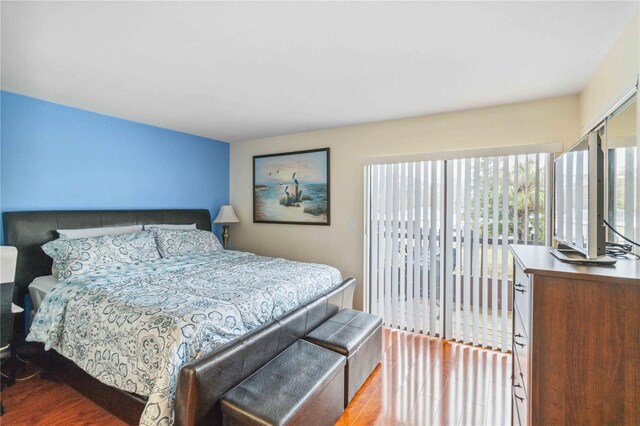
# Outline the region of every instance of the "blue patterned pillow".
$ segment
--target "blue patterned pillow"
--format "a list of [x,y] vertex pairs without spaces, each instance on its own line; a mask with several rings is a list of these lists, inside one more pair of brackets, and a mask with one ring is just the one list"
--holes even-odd
[[47,243],[41,247],[46,254],[52,257],[59,270],[59,278],[62,279],[92,271],[116,264],[142,262],[160,258],[153,232],[143,231],[137,233],[121,235],[110,235],[70,240],[58,239]]
[[200,230],[171,230],[158,228],[153,230],[156,236],[156,240],[159,252],[163,258],[180,255],[191,254],[200,254],[224,250],[217,237],[212,232]]

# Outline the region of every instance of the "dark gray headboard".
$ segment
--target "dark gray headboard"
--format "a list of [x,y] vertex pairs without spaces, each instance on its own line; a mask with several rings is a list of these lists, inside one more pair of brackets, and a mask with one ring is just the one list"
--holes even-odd
[[44,253],[40,246],[58,237],[56,229],[75,229],[142,224],[187,224],[196,223],[198,229],[211,231],[211,219],[209,211],[205,209],[192,209],[190,210],[143,210],[59,211],[3,212],[4,234],[4,245],[15,246],[18,250],[17,268],[15,281],[16,289],[16,296],[23,295],[34,278],[51,274],[52,259]]

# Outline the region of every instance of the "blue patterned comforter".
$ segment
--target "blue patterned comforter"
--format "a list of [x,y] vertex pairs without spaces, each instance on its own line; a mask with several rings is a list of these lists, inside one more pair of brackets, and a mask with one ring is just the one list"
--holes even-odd
[[326,265],[303,263],[264,257],[242,252],[227,251],[197,255],[178,256],[141,263],[111,267],[59,282],[47,295],[35,317],[27,340],[43,342],[46,349],[54,349],[103,382],[123,390],[148,397],[148,401],[140,421],[141,425],[173,424],[173,408],[178,375],[182,366],[261,325],[278,317],[336,286],[342,281],[339,271]]

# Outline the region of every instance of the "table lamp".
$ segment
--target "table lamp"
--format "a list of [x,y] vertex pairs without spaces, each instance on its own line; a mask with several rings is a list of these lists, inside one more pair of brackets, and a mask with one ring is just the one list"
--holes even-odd
[[223,235],[222,233],[223,241],[223,245],[226,250],[229,237],[229,231],[230,223],[236,223],[240,222],[240,221],[231,205],[223,205],[213,223],[219,224],[223,224]]

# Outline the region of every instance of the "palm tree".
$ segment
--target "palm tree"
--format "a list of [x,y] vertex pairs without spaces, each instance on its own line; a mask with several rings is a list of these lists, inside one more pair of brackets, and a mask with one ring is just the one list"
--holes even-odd
[[[497,173],[499,173],[498,186],[494,189],[494,162],[490,159],[482,159],[480,171],[481,182],[484,178],[484,161],[488,161],[489,178],[488,187],[488,204],[489,208],[487,214],[489,236],[493,235],[493,221],[494,197],[497,197],[498,217],[498,230],[501,235],[505,224],[509,235],[514,235],[513,209],[515,204],[517,212],[517,240],[524,240],[526,235],[528,242],[534,239],[535,216],[536,206],[538,210],[538,227],[537,238],[539,243],[544,243],[546,222],[544,213],[545,209],[545,182],[544,163],[540,162],[539,180],[539,190],[536,194],[536,159],[526,155],[525,161],[518,161],[518,182],[514,183],[515,175],[510,167],[508,175],[507,195],[508,211],[508,217],[503,219],[503,174],[503,164],[499,161]],[[479,186],[479,198],[484,201],[483,186],[479,183],[475,183]],[[482,231],[485,218],[484,213],[480,220],[480,228]],[[528,229],[525,229],[525,216],[528,216]]]

